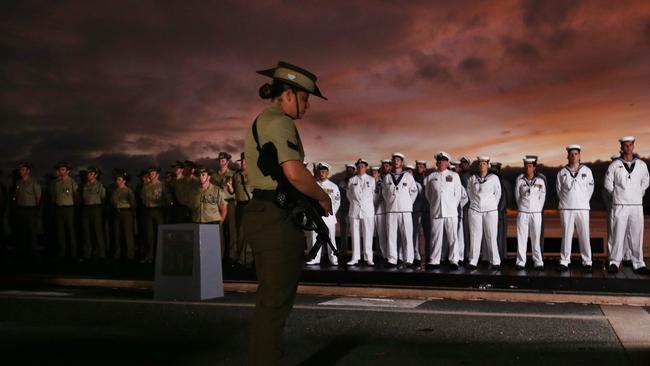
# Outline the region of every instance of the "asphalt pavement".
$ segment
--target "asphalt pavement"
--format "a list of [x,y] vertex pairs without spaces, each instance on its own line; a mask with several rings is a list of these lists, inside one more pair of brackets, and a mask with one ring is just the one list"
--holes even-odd
[[[600,305],[561,303],[526,303],[429,299],[404,299],[306,296],[300,295],[287,324],[285,333],[286,355],[284,363],[288,365],[618,365],[650,365],[650,348],[644,343],[628,350],[607,315],[620,309],[640,310],[650,320],[650,314],[642,308],[625,306],[609,307],[606,313]],[[150,290],[94,288],[49,288],[15,289],[0,289],[0,352],[4,359],[19,360],[20,365],[244,365],[249,327],[254,305],[254,293],[226,293],[225,298],[200,302],[177,302],[153,301]],[[639,313],[633,314],[635,324],[639,324]],[[623,314],[617,319],[625,321],[627,315]]]

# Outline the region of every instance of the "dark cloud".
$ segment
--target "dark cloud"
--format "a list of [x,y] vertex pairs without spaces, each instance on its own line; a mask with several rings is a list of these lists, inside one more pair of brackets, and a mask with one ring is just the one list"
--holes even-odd
[[449,70],[449,59],[445,56],[438,53],[427,54],[418,50],[410,52],[410,58],[416,68],[415,75],[418,78],[434,81],[443,81],[443,82],[451,80],[451,74]]
[[650,19],[649,19],[647,20],[646,20],[643,31],[643,34],[647,43],[650,45]]
[[468,76],[473,79],[478,80],[484,80],[486,76],[487,67],[487,63],[483,58],[477,57],[467,57],[460,62],[457,67],[459,72],[464,75]]
[[583,1],[578,0],[552,0],[548,1],[530,0],[522,0],[521,5],[522,19],[525,26],[530,29],[539,29],[545,27],[556,27],[560,26],[568,20],[576,11]]
[[506,57],[514,61],[530,65],[539,62],[542,58],[540,52],[536,46],[532,43],[513,39],[509,37],[502,37],[501,43]]

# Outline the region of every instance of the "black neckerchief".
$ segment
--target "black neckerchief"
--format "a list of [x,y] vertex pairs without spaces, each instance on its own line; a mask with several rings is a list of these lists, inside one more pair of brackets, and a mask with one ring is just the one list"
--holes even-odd
[[480,184],[481,184],[485,183],[490,175],[492,175],[492,173],[488,172],[485,177],[481,178],[479,174],[475,174],[479,183]]
[[568,171],[572,178],[576,178],[579,172],[582,168],[585,165],[580,164],[578,168],[575,173],[575,174],[572,172],[569,166],[570,165],[565,166],[565,169]]
[[396,173],[390,173],[391,178],[395,186],[397,187],[399,184],[404,175],[405,172],[403,170],[399,175],[399,176],[396,180]]
[[533,178],[529,181],[526,175],[522,175],[522,180],[524,180],[524,181],[528,187],[529,187],[533,186],[537,178],[541,178],[540,179],[542,178],[536,173]]
[[623,166],[627,172],[629,177],[631,175],[635,167],[637,158],[635,156],[631,162],[632,163],[628,168],[627,162],[623,159],[621,157],[621,160],[623,164]]

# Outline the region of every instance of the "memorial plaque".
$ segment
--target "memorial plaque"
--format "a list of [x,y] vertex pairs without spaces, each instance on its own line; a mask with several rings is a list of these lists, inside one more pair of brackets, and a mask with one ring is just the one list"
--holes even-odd
[[163,253],[162,273],[166,276],[192,276],[193,270],[194,234],[194,230],[166,230],[162,239]]

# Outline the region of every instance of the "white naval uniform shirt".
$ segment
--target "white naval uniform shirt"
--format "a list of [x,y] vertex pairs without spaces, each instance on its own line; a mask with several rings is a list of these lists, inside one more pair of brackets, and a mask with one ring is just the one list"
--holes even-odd
[[324,223],[330,223],[334,224],[337,222],[336,218],[336,214],[340,207],[341,201],[341,197],[339,189],[337,185],[332,182],[328,179],[323,181],[317,180],[317,184],[327,193],[330,198],[332,202],[332,214],[328,216],[323,217]]
[[544,201],[545,203],[546,188],[545,181],[540,176],[536,175],[529,181],[524,174],[520,174],[516,179],[515,196],[519,211],[527,213],[538,213],[543,211]]
[[558,172],[556,180],[556,189],[559,200],[559,204],[558,208],[561,210],[589,210],[590,206],[589,202],[594,191],[594,179],[591,169],[584,165],[580,165],[576,172],[572,172],[568,166],[566,166]]
[[366,174],[361,175],[356,175],[349,179],[346,193],[349,203],[348,217],[357,219],[374,218],[375,214],[374,202],[375,182],[374,178]]
[[489,172],[485,177],[481,178],[478,174],[474,174],[469,178],[467,186],[467,191],[470,202],[469,209],[478,212],[488,212],[497,210],[501,194],[501,184],[499,178],[495,175]]
[[457,217],[459,204],[462,197],[462,187],[459,175],[451,171],[447,170],[443,172],[435,171],[428,175],[425,180],[425,190],[427,199],[430,204],[430,214],[432,218]]
[[392,173],[386,175],[383,182],[382,191],[382,195],[384,202],[384,208],[387,213],[401,213],[412,212],[413,208],[413,204],[418,194],[418,189],[415,181],[412,175],[403,171],[400,174]]
[[604,185],[606,190],[612,194],[612,205],[642,205],[643,201],[643,197],[649,185],[649,175],[647,167],[644,161],[635,157],[632,162],[626,162],[621,158],[617,159],[610,164],[606,173]]

